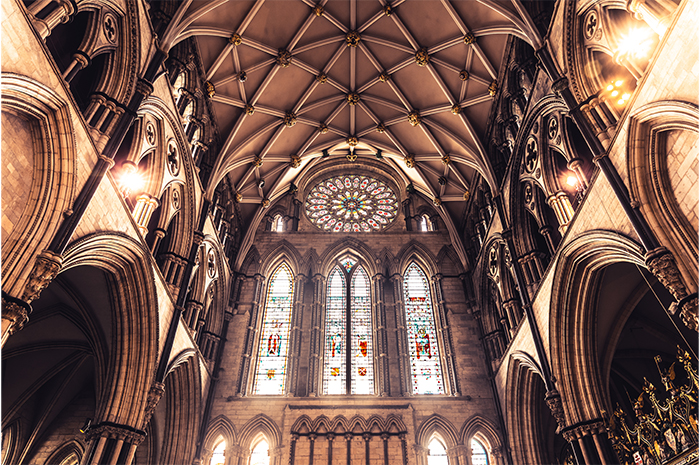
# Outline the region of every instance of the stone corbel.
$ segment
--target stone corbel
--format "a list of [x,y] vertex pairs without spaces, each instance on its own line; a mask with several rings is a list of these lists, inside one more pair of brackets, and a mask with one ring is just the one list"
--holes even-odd
[[680,318],[686,326],[694,331],[698,332],[698,298],[697,294],[689,294],[682,278],[674,257],[669,250],[664,247],[660,247],[648,252],[645,256],[645,263],[650,272],[657,278],[676,300],[669,309],[669,313],[674,314],[678,313]]
[[165,391],[165,387],[164,383],[156,382],[151,387],[148,393],[143,424],[145,429],[145,427],[149,422],[156,408],[158,403],[162,397]]
[[555,389],[554,389],[546,393],[545,400],[547,404],[550,409],[552,414],[556,421],[558,426],[555,434],[560,434],[563,429],[566,428],[566,420],[560,393]]
[[28,303],[30,303],[38,298],[43,290],[52,282],[61,269],[62,263],[62,257],[59,255],[47,250],[45,250],[38,255],[33,268],[26,283],[21,299]]
[[28,320],[32,309],[30,305],[22,300],[13,297],[3,291],[2,294],[2,338],[1,343],[3,347],[7,340],[12,334],[13,334],[21,329]]

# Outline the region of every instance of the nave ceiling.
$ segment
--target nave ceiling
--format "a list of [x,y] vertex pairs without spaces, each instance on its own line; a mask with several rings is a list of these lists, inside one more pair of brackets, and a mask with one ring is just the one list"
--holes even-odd
[[263,216],[266,199],[272,203],[287,192],[320,167],[353,159],[358,166],[370,160],[379,162],[394,179],[400,179],[402,190],[409,184],[434,203],[455,240],[466,206],[465,200],[477,177],[482,176],[495,193],[498,189],[482,140],[486,131],[494,93],[509,36],[515,36],[534,46],[539,40],[531,20],[520,1],[425,0],[392,2],[359,0],[262,0],[191,2],[186,11],[179,9],[162,41],[172,45],[194,36],[206,80],[213,85],[210,102],[222,147],[213,168],[209,196],[225,176],[238,199],[243,222],[254,228]]

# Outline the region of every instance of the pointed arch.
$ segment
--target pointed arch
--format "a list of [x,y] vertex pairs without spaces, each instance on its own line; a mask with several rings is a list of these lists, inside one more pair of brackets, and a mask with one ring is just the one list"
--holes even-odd
[[260,263],[259,272],[264,276],[271,276],[272,271],[277,269],[279,265],[283,262],[287,263],[290,268],[293,277],[301,273],[300,264],[303,264],[303,259],[296,247],[285,239],[282,239],[279,244],[259,259]]
[[580,235],[562,248],[554,275],[552,298],[550,305],[550,320],[552,375],[557,378],[567,420],[571,424],[599,417],[601,410],[609,409],[600,372],[594,330],[597,311],[596,294],[604,268],[615,263],[626,262],[644,268],[643,249],[638,243],[616,232],[594,230]]
[[74,439],[64,443],[56,448],[49,456],[44,463],[47,465],[59,464],[61,463],[72,455],[77,459],[77,464],[81,461],[85,451],[85,446],[79,441]]
[[282,445],[282,438],[280,430],[274,421],[269,417],[263,414],[259,414],[252,418],[241,428],[240,439],[240,446],[246,450],[251,450],[258,435],[262,434],[267,440],[271,451]]
[[[93,266],[106,272],[120,292],[114,293],[115,301],[113,319],[113,363],[110,367],[110,373],[104,385],[103,400],[97,409],[97,421],[108,420],[129,425],[139,426],[143,418],[143,411],[155,366],[158,349],[158,309],[161,304],[156,292],[150,254],[141,241],[137,241],[123,233],[111,232],[91,234],[69,245],[64,255],[63,272],[78,266]],[[128,368],[135,366],[141,368],[135,373]]]
[[427,447],[434,434],[438,434],[445,442],[446,448],[452,448],[459,444],[459,437],[454,427],[450,421],[444,417],[438,414],[433,414],[421,424],[416,433],[416,443],[423,447]]
[[370,276],[377,274],[374,258],[374,252],[365,242],[352,237],[346,237],[336,241],[327,248],[320,256],[321,268],[321,274],[328,276],[335,265],[336,260],[340,259],[343,255],[348,254],[356,256],[361,262]]
[[433,276],[439,272],[437,266],[436,267],[437,260],[430,250],[417,240],[413,239],[404,245],[396,255],[396,260],[398,264],[399,273],[403,274],[410,264],[413,262],[419,263],[421,267],[429,276]]
[[501,450],[503,445],[497,427],[489,420],[479,415],[474,415],[465,422],[461,430],[460,435],[461,443],[468,447],[471,445],[471,440],[475,439],[486,448],[487,453],[489,456],[489,463],[498,463],[493,456],[493,452]]
[[202,463],[208,464],[212,453],[217,445],[220,437],[226,443],[225,456],[231,456],[231,451],[238,445],[238,438],[233,424],[228,417],[224,415],[220,415],[210,421],[203,443],[203,459]]

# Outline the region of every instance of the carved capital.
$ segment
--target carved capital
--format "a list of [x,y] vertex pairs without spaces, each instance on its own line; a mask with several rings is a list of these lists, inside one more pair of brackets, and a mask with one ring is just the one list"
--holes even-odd
[[552,84],[552,90],[555,92],[559,93],[566,89],[568,87],[569,83],[568,79],[564,76],[561,77]]
[[8,320],[7,330],[5,330],[6,325],[3,323],[3,332],[7,331],[2,336],[3,345],[9,336],[22,329],[24,325],[29,320],[29,315],[32,311],[31,307],[28,303],[2,292],[2,320]]
[[30,303],[38,298],[41,293],[50,283],[60,271],[62,263],[62,257],[47,250],[40,253],[37,257],[33,268],[24,289],[21,299],[26,302]]
[[558,427],[556,432],[557,434],[561,433],[561,430],[566,427],[566,423],[565,414],[561,400],[561,396],[557,390],[552,390],[547,392],[545,396],[545,400],[552,413],[553,416],[557,422]]
[[140,79],[137,81],[136,88],[136,92],[137,92],[142,95],[146,98],[150,96],[153,91],[153,85],[145,80]]
[[164,383],[156,382],[151,387],[148,393],[143,424],[147,425],[151,418],[156,408],[158,403],[162,397],[164,393],[165,387]]
[[661,282],[678,302],[688,295],[688,293],[674,258],[672,254],[664,247],[660,247],[648,252],[645,257],[645,262],[650,272]]

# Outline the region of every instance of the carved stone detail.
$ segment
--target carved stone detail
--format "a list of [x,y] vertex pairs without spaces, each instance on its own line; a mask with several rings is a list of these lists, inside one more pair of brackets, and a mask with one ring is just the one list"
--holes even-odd
[[62,257],[47,250],[39,254],[36,259],[35,263],[24,289],[21,299],[26,302],[30,303],[38,298],[41,293],[50,283],[60,271],[62,263]]
[[488,92],[491,97],[495,96],[498,90],[498,85],[496,81],[494,81],[496,80],[492,81],[488,88]]
[[278,51],[278,55],[276,59],[276,62],[279,66],[283,67],[287,67],[291,64],[292,58],[291,52],[285,49],[281,49]]
[[550,409],[553,416],[557,422],[558,427],[556,433],[556,434],[560,434],[562,429],[566,427],[566,420],[560,393],[556,390],[552,390],[547,392],[545,396],[545,400],[547,404]]
[[148,424],[155,410],[158,403],[162,397],[165,391],[165,387],[164,383],[156,382],[150,389],[148,393],[143,424],[146,425]]
[[474,44],[476,42],[476,38],[473,33],[469,32],[464,36],[464,43],[468,45]]
[[346,38],[346,44],[350,47],[357,47],[360,41],[360,35],[355,31],[351,31],[347,33]]
[[422,48],[415,52],[415,61],[418,66],[423,67],[425,66],[429,63],[430,57],[428,53],[427,48]]
[[301,162],[301,156],[297,155],[292,155],[291,158],[290,166],[293,168],[297,168],[300,166]]
[[411,125],[415,127],[416,126],[420,124],[421,120],[420,113],[416,110],[412,110],[408,115],[408,120]]
[[204,89],[209,98],[212,98],[215,94],[215,88],[213,84],[209,81],[204,82]]
[[286,126],[291,128],[292,127],[296,124],[296,115],[295,113],[290,111],[285,114],[283,121]]
[[356,93],[352,92],[354,93],[351,93],[347,94],[347,101],[349,105],[353,106],[358,104],[360,100],[360,96]]
[[247,116],[248,115],[253,115],[255,111],[255,107],[253,105],[247,104],[244,109]]
[[324,12],[324,7],[319,4],[320,5],[316,5],[313,9],[314,14],[318,17],[320,17],[322,16]]
[[405,163],[408,168],[414,168],[415,166],[415,155],[409,153],[409,154],[406,155],[404,159]]
[[[664,286],[681,305],[676,304],[676,307],[680,307],[680,317],[687,326],[695,331],[698,331],[698,312],[697,297],[686,299],[689,293],[683,281],[675,260],[670,251],[664,247],[660,247],[646,253],[645,262],[649,270]],[[671,311],[676,310],[672,307]]]
[[229,38],[229,42],[233,45],[236,46],[241,45],[242,41],[242,37],[237,33],[235,33]]
[[464,70],[460,71],[459,76],[462,81],[466,81],[469,77],[469,73],[466,69],[462,69]]

